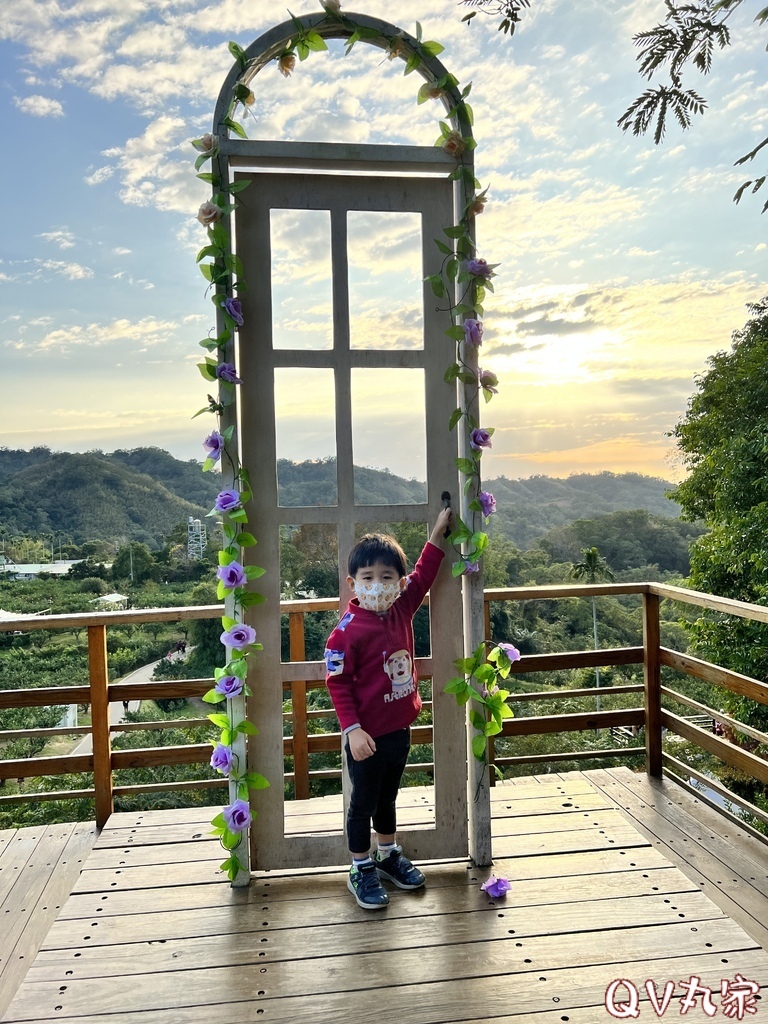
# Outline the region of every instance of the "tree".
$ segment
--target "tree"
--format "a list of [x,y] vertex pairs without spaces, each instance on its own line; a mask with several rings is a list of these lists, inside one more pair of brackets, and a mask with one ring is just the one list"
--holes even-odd
[[[674,493],[687,519],[702,518],[711,531],[695,542],[692,549],[690,585],[696,589],[744,601],[768,605],[768,447],[765,439],[768,432],[768,378],[764,370],[768,359],[768,297],[749,307],[751,317],[743,329],[734,333],[731,352],[720,352],[708,360],[710,370],[697,380],[697,391],[690,399],[685,416],[672,431],[690,474]],[[704,613],[691,627],[694,646],[703,657],[762,680],[768,676],[768,626]],[[723,698],[730,710],[758,728],[768,727],[768,708],[729,694]]]
[[[647,89],[633,101],[617,122],[624,132],[631,130],[635,136],[645,135],[652,127],[657,146],[663,139],[669,118],[674,118],[683,129],[690,127],[693,115],[703,114],[707,106],[707,101],[694,90],[683,86],[683,71],[691,64],[704,76],[711,71],[715,49],[723,49],[732,42],[727,21],[746,0],[695,0],[687,3],[665,0],[666,14],[663,22],[632,37],[638,48],[639,73],[649,81],[657,71],[666,70],[669,82]],[[469,22],[480,12],[501,18],[499,30],[512,36],[519,21],[522,8],[530,8],[530,0],[460,0],[463,6],[473,8],[462,20]],[[754,194],[762,187],[768,175],[764,174],[741,184],[733,197],[737,204],[750,185]],[[752,161],[768,142],[768,136],[734,163],[739,166]],[[763,7],[754,19],[762,27],[768,20],[768,7]],[[768,200],[761,211],[768,209]]]
[[[569,575],[573,578],[583,580],[589,584],[595,584],[606,580],[613,581],[615,576],[605,560],[600,554],[596,547],[581,549],[582,561],[572,563]],[[594,595],[591,599],[593,625],[594,649],[598,650],[598,640],[596,606],[596,601]],[[599,667],[595,667],[596,687],[600,685]],[[600,698],[598,694],[597,699],[597,710],[600,711]]]
[[157,567],[153,556],[146,544],[133,541],[118,551],[112,567],[112,576],[114,581],[130,580],[135,586],[157,577]]

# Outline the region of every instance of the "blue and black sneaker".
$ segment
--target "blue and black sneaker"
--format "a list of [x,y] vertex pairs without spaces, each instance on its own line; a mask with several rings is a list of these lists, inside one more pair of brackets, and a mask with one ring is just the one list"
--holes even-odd
[[377,855],[375,863],[379,877],[390,880],[398,887],[405,890],[411,890],[421,888],[425,883],[425,878],[422,872],[411,863],[403,854],[401,846],[397,846],[386,857],[380,860]]
[[352,867],[347,880],[347,887],[354,896],[358,905],[364,909],[383,909],[389,904],[389,897],[378,878],[375,864],[371,863],[359,868]]

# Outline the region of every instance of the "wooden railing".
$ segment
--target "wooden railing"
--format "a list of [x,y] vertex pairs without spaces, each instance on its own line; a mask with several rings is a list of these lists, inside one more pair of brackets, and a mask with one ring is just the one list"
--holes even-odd
[[[767,684],[661,646],[659,607],[661,598],[762,622],[768,622],[768,608],[660,584],[634,583],[492,589],[485,592],[486,634],[490,636],[491,603],[635,595],[642,596],[643,646],[525,656],[512,667],[515,676],[592,667],[643,665],[643,684],[513,693],[512,700],[518,703],[643,693],[642,705],[629,709],[521,717],[506,721],[501,738],[605,729],[644,729],[645,746],[567,751],[552,754],[497,756],[494,741],[489,746],[489,758],[500,767],[612,757],[630,758],[644,756],[649,775],[670,774],[683,785],[696,778],[766,824],[767,814],[662,750],[662,729],[677,734],[764,784],[768,782],[768,760],[663,708],[661,697],[670,698],[760,745],[768,745],[767,735],[661,684],[663,666],[767,705]],[[45,737],[93,733],[93,754],[0,760],[0,779],[42,778],[71,773],[93,773],[93,787],[72,791],[27,792],[0,797],[0,808],[20,801],[85,798],[94,799],[96,824],[103,826],[114,807],[115,798],[139,793],[211,788],[226,784],[219,778],[125,786],[115,783],[115,770],[206,763],[211,755],[208,743],[113,751],[114,732],[208,725],[207,719],[109,725],[110,702],[201,696],[213,683],[209,678],[142,683],[108,682],[107,631],[108,627],[217,618],[222,612],[221,605],[161,609],[24,617],[0,623],[0,632],[88,629],[89,685],[0,690],[0,709],[90,703],[92,726],[2,732],[0,741],[35,735]],[[333,718],[333,711],[309,707],[308,692],[325,684],[318,665],[312,679],[295,679],[288,684],[290,733],[284,740],[284,755],[293,759],[293,770],[285,778],[293,783],[296,800],[309,797],[312,781],[339,777],[340,769],[311,770],[311,754],[340,752],[339,732],[309,733],[312,719]],[[305,614],[338,609],[337,598],[282,602],[281,613],[289,616],[289,662],[306,663]],[[426,725],[413,728],[413,744],[431,744],[433,727]],[[413,770],[431,770],[431,764],[408,766]]]

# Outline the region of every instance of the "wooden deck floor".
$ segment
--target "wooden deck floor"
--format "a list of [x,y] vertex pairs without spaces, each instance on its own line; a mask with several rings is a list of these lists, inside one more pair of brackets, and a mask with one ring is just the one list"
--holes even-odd
[[[511,879],[513,887],[505,900],[492,900],[478,888],[487,875],[464,860],[429,864],[427,889],[417,893],[393,892],[389,909],[375,913],[360,910],[345,889],[344,869],[261,873],[246,890],[233,890],[215,874],[222,853],[207,834],[208,815],[179,811],[115,814],[100,836],[3,1020],[127,1024],[233,1024],[246,1021],[327,1024],[450,1024],[517,1024],[525,1019],[540,1024],[596,1024],[613,1019],[605,1008],[605,989],[616,977],[630,980],[640,990],[640,1020],[658,1020],[643,985],[653,978],[660,993],[669,979],[677,988],[666,1017],[679,1016],[680,983],[695,976],[713,990],[718,1017],[725,1020],[720,993],[721,978],[733,981],[738,973],[762,986],[756,1013],[744,1019],[768,1022],[768,933],[768,847],[734,828],[673,783],[654,784],[624,768],[609,771],[542,776],[496,787],[493,794],[495,872]],[[338,828],[340,813],[337,797],[290,805],[291,829],[314,832]],[[410,789],[403,792],[403,816],[412,824],[428,817],[431,791]],[[713,1020],[698,1004],[684,1016],[687,1021]]]

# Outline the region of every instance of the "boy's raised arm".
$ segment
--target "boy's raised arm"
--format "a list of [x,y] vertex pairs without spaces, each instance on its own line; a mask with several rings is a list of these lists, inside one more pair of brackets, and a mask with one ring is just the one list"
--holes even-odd
[[442,547],[446,530],[452,529],[453,523],[453,510],[449,507],[441,510],[438,516],[434,527],[429,537],[429,542],[438,547]]

